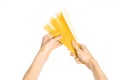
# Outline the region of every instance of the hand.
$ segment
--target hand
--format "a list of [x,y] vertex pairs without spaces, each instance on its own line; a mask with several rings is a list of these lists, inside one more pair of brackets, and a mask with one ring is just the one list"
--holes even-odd
[[60,46],[62,44],[58,41],[62,38],[60,37],[62,36],[54,37],[50,34],[48,34],[44,36],[42,42],[41,47],[38,53],[35,58],[30,67],[26,73],[23,78],[23,80],[37,80],[38,77],[40,72],[41,71],[43,66],[45,62],[48,58],[51,51],[56,48]]
[[77,42],[72,42],[72,44],[77,53],[77,57],[73,54],[75,53],[71,53],[72,56],[75,56],[75,59],[77,63],[83,63],[89,68],[91,68],[91,60],[95,60],[92,56],[89,51],[86,47],[87,46],[80,44],[75,43]]
[[40,50],[40,51],[38,52],[43,51],[45,52],[41,55],[46,56],[48,57],[50,52],[56,48],[62,45],[59,41],[62,37],[62,36],[53,37],[50,33],[46,35],[43,37],[43,38]]

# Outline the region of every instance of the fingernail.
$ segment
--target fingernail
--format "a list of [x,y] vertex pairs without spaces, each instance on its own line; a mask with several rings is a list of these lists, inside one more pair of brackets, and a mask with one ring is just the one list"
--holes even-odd
[[72,41],[72,45],[73,44],[76,42]]
[[61,38],[62,38],[62,35],[57,36]]

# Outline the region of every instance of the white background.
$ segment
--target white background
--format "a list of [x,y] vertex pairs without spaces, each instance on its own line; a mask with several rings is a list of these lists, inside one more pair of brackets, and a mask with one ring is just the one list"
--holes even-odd
[[[105,73],[109,79],[110,80],[120,80],[119,74],[120,70],[120,56],[119,58],[120,50],[120,28],[119,30],[120,24],[120,4],[119,0],[13,0],[0,0],[0,80],[21,80],[24,74],[29,67],[39,49],[41,42],[43,36],[47,33],[43,28],[43,27],[49,20],[50,16],[54,16],[55,12],[59,12],[62,8],[66,9],[74,29],[77,39],[78,42],[84,44],[88,47],[92,54],[96,59]],[[87,66],[82,65],[78,65],[70,55],[68,50],[63,46],[61,46],[61,47],[53,51],[50,56],[49,59],[44,66],[44,67],[39,77],[40,80],[94,80],[94,79],[90,70],[85,67]]]

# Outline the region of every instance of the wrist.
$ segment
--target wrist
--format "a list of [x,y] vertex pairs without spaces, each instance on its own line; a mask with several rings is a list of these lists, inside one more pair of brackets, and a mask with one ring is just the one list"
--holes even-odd
[[53,50],[48,47],[44,46],[40,48],[39,52],[49,53]]
[[46,61],[47,60],[49,56],[51,51],[49,51],[45,49],[41,48],[38,52],[38,55],[42,61]]
[[95,69],[93,68],[97,66],[97,61],[93,58],[91,58],[87,64],[87,67],[91,70]]

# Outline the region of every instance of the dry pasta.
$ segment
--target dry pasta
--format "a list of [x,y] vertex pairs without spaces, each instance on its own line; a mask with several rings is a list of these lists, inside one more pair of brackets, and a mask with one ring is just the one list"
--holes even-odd
[[56,17],[52,18],[54,17],[51,17],[49,23],[48,24],[44,26],[45,30],[46,30],[50,33],[55,37],[59,35],[62,35],[62,40],[61,38],[60,42],[63,43],[71,52],[76,54],[76,52],[73,47],[72,45],[72,41],[76,41],[69,27],[72,27],[70,26],[69,26],[64,15],[66,13],[62,11],[61,12],[56,14]]

